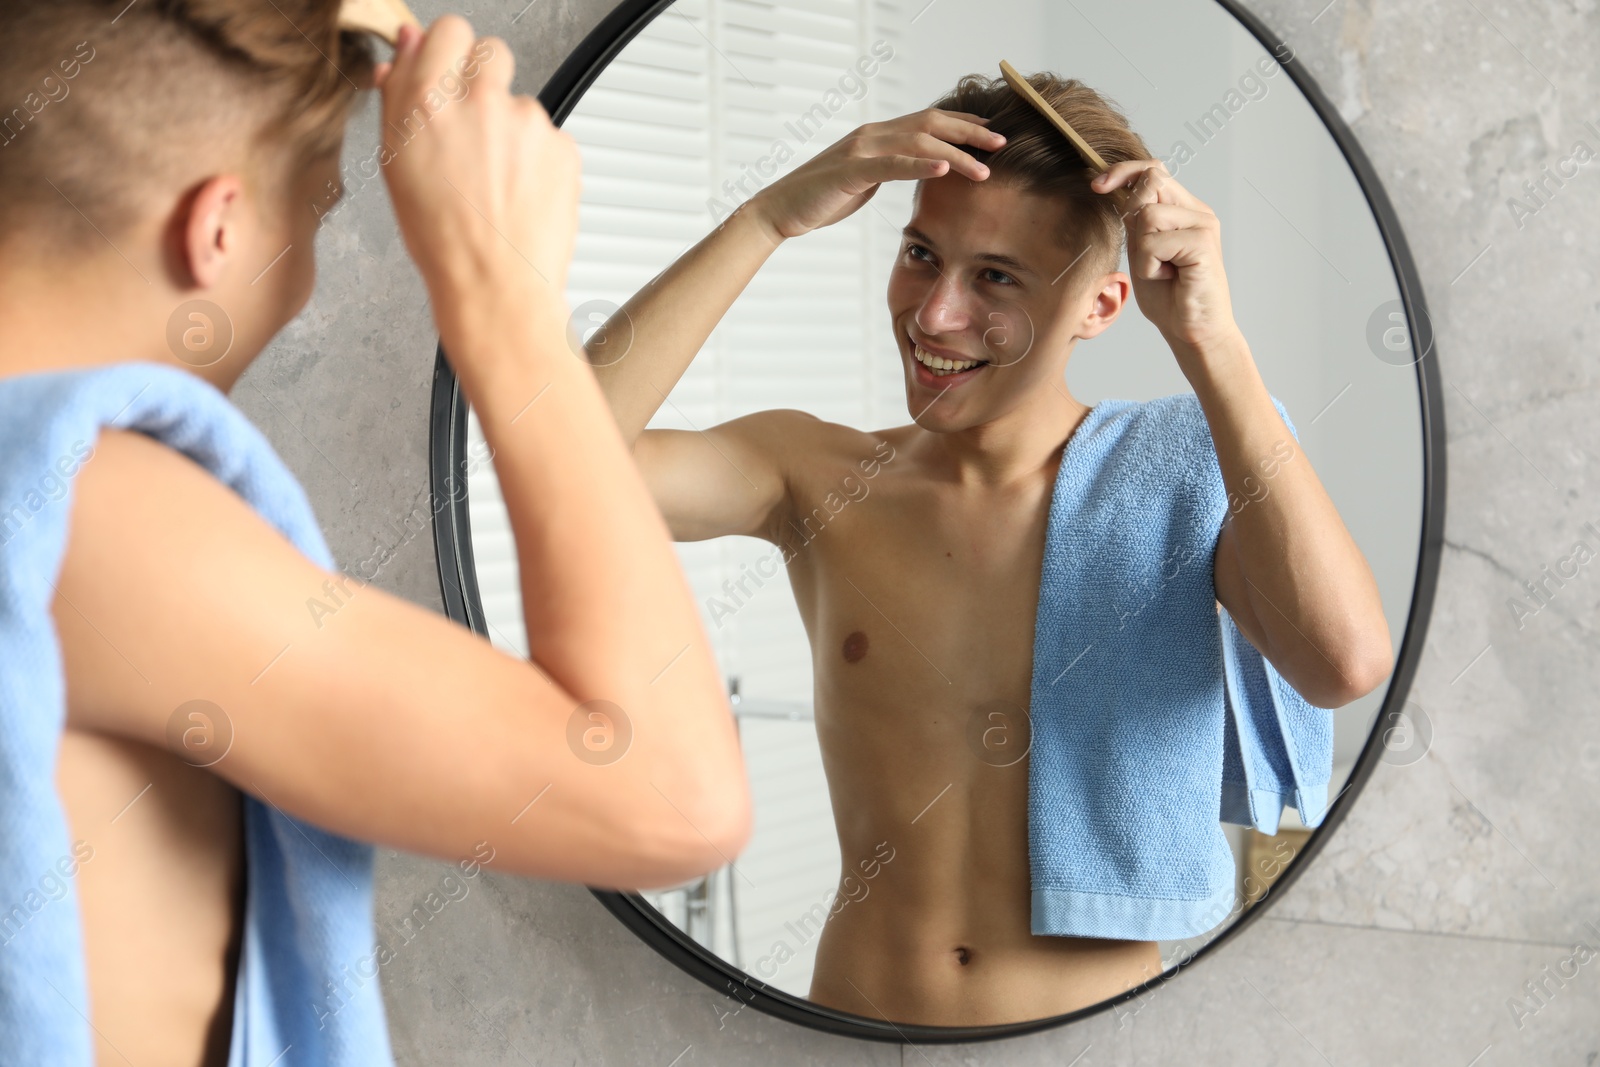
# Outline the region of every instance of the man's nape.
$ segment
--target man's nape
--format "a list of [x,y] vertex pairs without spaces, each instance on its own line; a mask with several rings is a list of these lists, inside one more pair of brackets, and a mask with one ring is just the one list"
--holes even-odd
[[121,233],[106,234],[67,203],[42,225],[10,233],[0,248],[0,376],[137,361],[156,362],[186,370],[227,391],[279,331],[307,304],[315,278],[314,239],[339,177],[339,155],[325,156],[296,171],[286,160],[267,160],[258,174],[241,158],[218,154],[211,170],[185,188],[152,188],[144,217]]

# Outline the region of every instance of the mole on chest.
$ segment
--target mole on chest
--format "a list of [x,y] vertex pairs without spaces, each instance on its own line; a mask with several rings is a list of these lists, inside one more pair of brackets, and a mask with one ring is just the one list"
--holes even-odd
[[841,654],[846,662],[855,663],[863,659],[869,650],[869,640],[866,633],[858,630],[851,633],[845,638],[841,647]]

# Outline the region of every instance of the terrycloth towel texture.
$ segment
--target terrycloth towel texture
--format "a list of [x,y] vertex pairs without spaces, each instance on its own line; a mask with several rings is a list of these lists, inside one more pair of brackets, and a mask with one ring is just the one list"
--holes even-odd
[[[1332,712],[1309,705],[1247,640],[1215,599],[1213,560],[1228,501],[1208,424],[1194,393],[1147,401],[1107,400],[1093,406],[1067,443],[1052,496],[1036,624],[1030,709],[1029,828],[1033,933],[1169,941],[1205,933],[1234,908],[1235,862],[1220,820],[1276,833],[1283,806],[1292,803],[1308,827],[1323,821],[1332,760]],[[1298,440],[1283,404],[1272,401]]]
[[[185,454],[231,488],[318,565],[334,566],[304,492],[261,433],[213,386],[180,370],[149,362],[0,379],[0,1042],[3,1062],[24,1067],[88,1067],[93,1062],[89,1005],[75,877],[115,826],[76,827],[83,840],[74,843],[53,783],[65,713],[64,667],[50,609],[69,530],[72,478],[91,456],[102,427],[138,430]],[[230,1057],[230,1067],[393,1064],[374,960],[371,847],[317,829],[249,796],[244,797],[246,901]]]

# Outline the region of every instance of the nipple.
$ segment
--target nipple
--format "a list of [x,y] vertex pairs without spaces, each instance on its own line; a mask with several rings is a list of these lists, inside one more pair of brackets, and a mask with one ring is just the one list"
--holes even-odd
[[843,658],[850,663],[856,663],[865,657],[869,648],[869,641],[867,635],[862,631],[854,631],[845,638],[841,650]]

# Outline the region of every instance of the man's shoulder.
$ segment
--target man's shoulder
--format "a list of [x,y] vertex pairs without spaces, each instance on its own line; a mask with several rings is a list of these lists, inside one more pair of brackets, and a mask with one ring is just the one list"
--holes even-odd
[[875,457],[881,461],[892,457],[912,427],[866,430],[822,418],[810,412],[798,409],[778,408],[759,411],[731,421],[726,426],[740,425],[743,432],[781,450],[791,463],[832,467],[842,461],[852,462]]
[[235,495],[213,473],[179,449],[137,430],[103,427],[84,466],[84,477],[79,480],[86,490],[117,493],[145,492],[173,502],[175,493],[191,498],[216,492],[226,499]]

